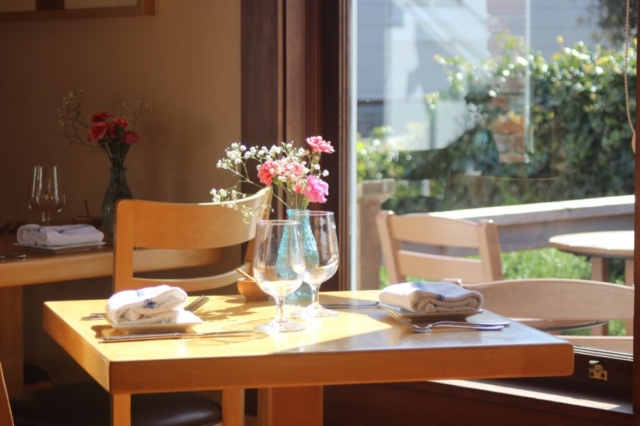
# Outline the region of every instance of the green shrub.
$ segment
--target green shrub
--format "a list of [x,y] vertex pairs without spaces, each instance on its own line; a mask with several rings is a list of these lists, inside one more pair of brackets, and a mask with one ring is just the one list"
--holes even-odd
[[[464,99],[468,108],[463,121],[467,124],[446,148],[422,151],[400,151],[394,141],[393,130],[387,126],[376,128],[370,137],[359,137],[357,142],[358,180],[389,178],[411,181],[429,180],[431,194],[425,195],[402,189],[382,207],[402,213],[421,211],[434,211],[564,200],[631,194],[634,189],[634,158],[630,147],[631,131],[626,122],[624,72],[624,52],[605,50],[598,46],[589,49],[583,42],[571,47],[563,46],[549,61],[539,54],[524,52],[516,38],[504,36],[504,54],[477,66],[459,58],[437,58],[447,75],[451,86],[424,97],[431,115],[444,99]],[[528,163],[500,163],[491,126],[498,115],[506,113],[501,93],[496,92],[496,83],[504,84],[509,78],[523,76],[528,70],[530,79],[530,122],[533,127],[533,151],[528,151]],[[628,55],[628,94],[631,105],[631,116],[635,115],[635,90],[636,56],[634,43]]]

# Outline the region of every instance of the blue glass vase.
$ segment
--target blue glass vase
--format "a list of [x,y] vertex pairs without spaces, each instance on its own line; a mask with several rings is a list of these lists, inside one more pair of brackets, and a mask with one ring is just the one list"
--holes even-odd
[[[303,241],[303,248],[305,255],[305,263],[308,264],[318,263],[318,253],[313,234],[307,217],[307,220],[301,220],[300,229]],[[312,297],[312,292],[310,286],[304,282],[297,290],[287,297],[288,300],[297,302],[302,301],[311,301]],[[287,209],[287,216],[291,221],[295,212],[300,210],[292,209]],[[279,256],[279,261],[287,262],[284,256]]]

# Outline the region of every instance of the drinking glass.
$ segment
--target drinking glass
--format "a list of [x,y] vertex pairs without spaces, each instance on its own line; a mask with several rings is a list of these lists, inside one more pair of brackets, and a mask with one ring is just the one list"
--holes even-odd
[[306,317],[324,317],[338,315],[338,312],[322,307],[319,302],[319,291],[321,284],[333,276],[338,269],[339,255],[336,229],[333,211],[298,211],[293,214],[293,219],[301,223],[305,262],[305,271],[303,281],[310,285],[312,293],[312,303],[304,309],[294,312],[293,316]]
[[288,220],[263,220],[258,222],[256,231],[254,259],[254,276],[259,287],[266,293],[272,296],[275,301],[277,309],[275,318],[271,322],[257,326],[255,330],[271,333],[278,333],[304,330],[304,326],[284,319],[284,303],[286,296],[295,291],[302,284],[302,278],[305,268],[299,222]]
[[60,170],[57,165],[34,165],[32,169],[30,180],[29,207],[30,209],[40,213],[43,226],[49,225],[52,213],[57,213],[61,211],[65,203],[65,197]]

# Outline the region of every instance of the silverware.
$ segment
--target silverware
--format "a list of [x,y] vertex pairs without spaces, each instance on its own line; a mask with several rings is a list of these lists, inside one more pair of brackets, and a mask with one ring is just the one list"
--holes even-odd
[[193,312],[198,309],[209,301],[211,299],[207,296],[201,295],[193,301],[185,306],[183,309],[188,311]]
[[439,321],[423,325],[414,324],[411,321],[392,311],[388,310],[392,317],[411,328],[415,331],[421,333],[429,333],[435,328],[443,328],[464,329],[486,331],[502,330],[506,325],[507,327],[511,322],[478,323],[472,323],[464,321]]
[[362,308],[366,308],[377,307],[379,303],[376,302],[372,303],[332,303],[321,303],[322,307],[329,309],[339,309]]
[[234,330],[230,331],[222,331],[199,333],[181,333],[177,332],[173,333],[145,334],[110,336],[100,337],[99,342],[107,343],[133,341],[154,340],[172,339],[195,338],[241,335],[252,334],[256,332],[253,330]]
[[[186,305],[183,309],[187,311],[193,312],[208,302],[210,298],[204,295],[201,295],[190,303]],[[98,320],[103,318],[106,313],[90,313],[89,315],[81,317],[81,320]]]
[[8,257],[11,258],[23,260],[27,258],[27,256],[26,254],[22,254],[4,253],[0,253],[0,258]]

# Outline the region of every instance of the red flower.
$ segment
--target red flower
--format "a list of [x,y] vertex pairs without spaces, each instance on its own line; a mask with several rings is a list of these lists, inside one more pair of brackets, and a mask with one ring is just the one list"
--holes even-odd
[[112,115],[110,113],[106,111],[101,111],[103,112],[98,112],[93,114],[91,118],[91,121],[95,123],[103,122]]
[[125,117],[118,117],[113,120],[113,126],[125,128],[127,128],[129,124],[129,119]]
[[96,123],[92,123],[87,136],[87,140],[94,141],[99,141],[104,138],[109,126],[106,122],[97,122]]
[[131,145],[136,144],[139,140],[139,136],[136,132],[132,131],[125,131],[124,135],[124,139],[123,137],[125,143]]

